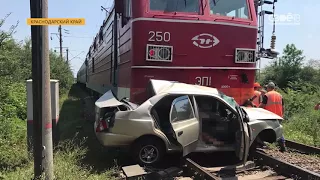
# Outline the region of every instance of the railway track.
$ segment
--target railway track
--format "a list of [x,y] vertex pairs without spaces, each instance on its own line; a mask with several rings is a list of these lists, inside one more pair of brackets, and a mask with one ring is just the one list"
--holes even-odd
[[286,146],[291,149],[297,151],[301,153],[310,154],[315,154],[320,155],[320,148],[312,146],[305,145],[303,144],[288,140],[286,140]]
[[[320,180],[320,174],[311,171],[298,166],[279,159],[273,157],[269,155],[262,150],[256,150],[252,155],[253,161],[249,161],[246,165],[241,166],[232,165],[234,166],[217,167],[211,168],[203,167],[198,164],[190,159],[185,159],[185,171],[187,171],[190,177],[193,179],[220,180],[221,179],[249,179],[270,179],[274,180],[287,179],[312,180]],[[299,143],[292,141],[287,141],[287,147],[291,150],[297,151],[301,153],[308,154],[320,154],[320,148],[309,146]],[[186,179],[185,177],[183,178],[176,178],[179,179]]]
[[314,180],[320,180],[320,174],[310,171],[289,163],[272,157],[261,151],[257,150],[253,155],[254,159],[253,161],[249,161],[245,166],[233,166],[219,167],[209,168],[203,167],[198,164],[190,159],[185,159],[185,168],[189,175],[193,179],[215,180],[230,179],[265,179],[276,180],[285,179]]
[[[184,159],[182,167],[183,171],[175,175],[177,177],[174,178],[166,172],[171,172],[175,171],[174,169],[161,172],[166,175],[162,179],[167,179],[186,180],[190,179],[213,180],[231,180],[235,179],[240,180],[267,179],[265,180],[283,180],[287,179],[302,180],[320,180],[320,174],[298,166],[296,165],[272,156],[272,154],[268,154],[262,149],[258,149],[250,155],[250,160],[244,165],[235,165],[216,167],[210,167],[210,165],[202,166],[190,158]],[[307,154],[320,154],[320,149],[316,147],[309,146],[291,141],[287,141],[287,146],[289,149],[289,151],[296,151],[300,153]],[[142,179],[159,179],[154,176],[146,176]],[[217,161],[221,161],[221,159],[212,159]],[[208,159],[204,159],[207,161],[213,161],[209,159]]]

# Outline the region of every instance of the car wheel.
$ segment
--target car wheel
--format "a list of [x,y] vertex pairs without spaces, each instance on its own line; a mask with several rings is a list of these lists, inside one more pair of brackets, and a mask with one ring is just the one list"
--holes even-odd
[[159,140],[153,138],[149,138],[147,139],[142,139],[135,143],[133,147],[133,157],[139,164],[144,165],[154,165],[159,163],[162,159],[165,153],[165,148],[163,143]]

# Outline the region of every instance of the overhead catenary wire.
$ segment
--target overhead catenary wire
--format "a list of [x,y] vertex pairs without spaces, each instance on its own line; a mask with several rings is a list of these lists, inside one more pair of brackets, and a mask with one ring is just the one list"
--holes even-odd
[[79,36],[63,36],[66,37],[79,38],[91,38],[93,37],[89,37]]
[[77,58],[80,54],[84,53],[84,51],[81,52],[69,60],[70,61],[73,59]]

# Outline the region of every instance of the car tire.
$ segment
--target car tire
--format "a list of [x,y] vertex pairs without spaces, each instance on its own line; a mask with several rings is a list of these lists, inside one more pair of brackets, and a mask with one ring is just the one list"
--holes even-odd
[[133,144],[132,155],[136,162],[143,166],[151,166],[159,164],[163,158],[165,154],[165,148],[164,143],[159,140],[155,138],[144,138],[139,140]]

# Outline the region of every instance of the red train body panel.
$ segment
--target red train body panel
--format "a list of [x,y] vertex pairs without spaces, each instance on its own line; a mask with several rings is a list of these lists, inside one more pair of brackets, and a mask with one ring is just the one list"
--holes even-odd
[[[129,97],[131,101],[139,103],[145,100],[146,96],[145,89],[150,78],[172,80],[218,88],[227,95],[234,97],[240,105],[253,94],[253,85],[255,77],[256,65],[255,55],[257,40],[257,19],[253,0],[244,0],[224,1],[230,4],[222,4],[216,1],[216,6],[212,5],[214,0],[171,0],[178,3],[180,8],[172,10],[175,6],[171,7],[169,1],[141,0],[135,0],[133,5],[132,0],[118,0],[116,4],[103,24],[87,56],[86,60],[78,73],[78,82],[85,83],[88,88],[101,94],[112,88],[119,98]],[[236,11],[234,16],[228,15],[217,15],[209,12],[229,12],[231,6],[238,8],[248,6]],[[167,3],[164,9],[163,2]]]

